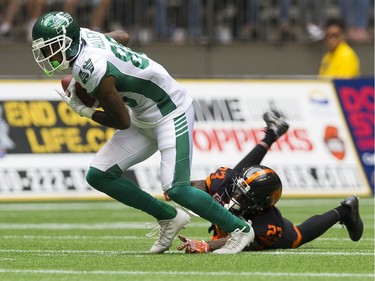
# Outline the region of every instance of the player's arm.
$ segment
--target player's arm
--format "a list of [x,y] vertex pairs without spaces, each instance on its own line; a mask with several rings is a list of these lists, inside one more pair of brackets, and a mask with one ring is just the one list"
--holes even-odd
[[125,46],[127,45],[130,38],[127,32],[121,30],[117,30],[104,34],[112,38],[118,42],[119,43]]
[[228,239],[228,237],[224,237],[226,238],[219,238],[215,240],[212,241],[208,241],[207,243],[209,246],[210,251],[215,251],[213,250],[219,249],[225,245]]
[[190,184],[191,186],[202,190],[203,191],[208,192],[205,182],[205,180],[194,180],[196,181],[191,181]]
[[176,249],[181,250],[185,250],[186,253],[207,253],[219,249],[225,245],[228,239],[227,237],[225,238],[221,238],[211,241],[196,240],[190,239],[187,238],[182,235],[178,235],[178,237],[183,243]]
[[212,192],[213,185],[217,187],[221,185],[225,185],[227,180],[231,181],[231,177],[232,177],[230,172],[231,170],[226,167],[220,167],[216,172],[211,174],[204,180],[199,180],[191,181],[190,184],[193,188],[194,187],[198,188],[208,193]]
[[100,103],[104,111],[97,111],[92,115],[92,119],[102,125],[119,129],[126,129],[130,126],[131,120],[129,113],[122,99],[115,86],[115,79],[113,76],[109,76],[102,79],[96,91],[95,97]]

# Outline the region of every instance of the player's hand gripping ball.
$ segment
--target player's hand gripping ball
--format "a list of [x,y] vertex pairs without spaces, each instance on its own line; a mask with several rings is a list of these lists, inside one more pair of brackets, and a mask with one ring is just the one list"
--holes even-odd
[[[99,101],[89,95],[85,89],[77,82],[74,83],[76,94],[85,106],[92,108],[97,108],[99,105]],[[64,91],[66,91],[73,77],[72,75],[65,75],[61,80],[61,84]],[[69,90],[68,90],[67,94],[70,95]]]

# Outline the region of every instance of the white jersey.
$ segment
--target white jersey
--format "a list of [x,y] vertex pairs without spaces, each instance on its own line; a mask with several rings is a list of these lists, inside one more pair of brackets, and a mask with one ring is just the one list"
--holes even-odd
[[192,102],[192,98],[187,94],[185,89],[176,81],[172,78],[169,74],[162,66],[146,56],[145,54],[135,52],[103,34],[85,28],[81,28],[81,37],[83,41],[83,45],[80,53],[72,67],[72,72],[73,76],[89,94],[95,97],[98,86],[101,80],[106,77],[111,76],[115,77],[116,81],[116,88],[127,106],[131,108],[132,122],[135,126],[146,128],[158,125],[165,121],[178,116],[185,112]]

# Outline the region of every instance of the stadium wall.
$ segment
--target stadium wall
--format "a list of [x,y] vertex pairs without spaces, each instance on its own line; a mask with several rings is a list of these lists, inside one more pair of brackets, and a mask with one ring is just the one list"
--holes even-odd
[[[219,77],[254,76],[259,77],[282,76],[296,78],[303,76],[317,76],[320,62],[326,50],[321,43],[310,44],[294,43],[287,43],[283,45],[252,43],[235,43],[228,45],[179,45],[154,43],[150,45],[140,46],[130,44],[131,48],[136,51],[143,52],[163,65],[173,76],[182,78],[191,77],[203,77],[212,76]],[[44,74],[34,61],[30,45],[26,44],[1,45],[0,60],[3,64],[0,68],[0,77],[12,77],[18,79],[24,79],[28,77],[46,78]],[[359,44],[353,46],[358,55],[361,62],[362,76],[374,77],[374,44]]]
[[[283,197],[336,197],[354,193],[363,196],[373,195],[374,181],[374,79],[342,80],[229,80],[192,80],[182,79],[181,83],[195,99],[196,119],[194,134],[194,156],[192,166],[192,179],[203,179],[219,166],[232,166],[248,153],[263,136],[264,123],[262,116],[264,112],[275,108],[284,114],[290,123],[290,130],[275,143],[262,162],[275,169],[281,177],[284,186]],[[60,86],[60,80],[0,80],[0,200],[67,199],[107,198],[92,188],[85,182],[85,173],[94,154],[113,134],[114,130],[100,126],[89,120],[78,116],[54,93],[54,89]],[[155,154],[151,159],[135,166],[125,173],[145,190],[156,196],[162,196],[159,177],[159,155]]]

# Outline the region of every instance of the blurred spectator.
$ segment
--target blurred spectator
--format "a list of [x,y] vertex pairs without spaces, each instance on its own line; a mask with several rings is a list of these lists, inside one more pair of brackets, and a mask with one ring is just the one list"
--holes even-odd
[[369,20],[370,0],[339,0],[340,12],[343,19],[348,29],[348,39],[352,41],[361,43],[370,42],[370,37],[367,31]]
[[325,41],[328,51],[324,56],[321,62],[319,72],[319,76],[323,77],[334,78],[349,78],[358,77],[360,74],[360,63],[358,58],[354,50],[349,46],[345,40],[345,36],[344,31],[345,31],[343,22],[341,20],[331,19],[326,22],[324,29],[325,29]]
[[[103,26],[111,0],[87,0],[83,1],[71,0],[13,0],[8,2],[8,5],[2,22],[0,26],[0,36],[5,36],[10,34],[13,27],[14,22],[20,14],[20,10],[24,4],[29,17],[26,28],[27,40],[32,41],[31,34],[32,28],[37,19],[46,9],[50,10],[58,8],[68,12],[69,13],[74,16],[77,12],[77,4],[91,6],[92,10],[90,17],[90,28],[96,30],[101,30]],[[62,6],[61,8],[55,6]]]
[[153,19],[152,11],[154,6],[151,4],[151,0],[112,0],[111,10],[112,10],[110,22],[110,30],[125,30],[130,35],[131,39],[131,44],[146,44],[150,43],[153,38],[152,27],[154,26],[156,33],[156,25]]
[[300,4],[302,21],[305,27],[308,34],[309,39],[313,41],[319,41],[324,39],[324,31],[322,30],[322,26],[325,20],[324,5],[324,0],[303,0]]
[[215,9],[213,13],[214,17],[214,39],[220,43],[226,44],[231,42],[235,33],[235,24],[234,24],[238,11],[237,12],[238,7],[236,5],[235,1],[231,0],[218,0],[214,2],[213,9]]
[[156,7],[155,24],[155,28],[156,36],[160,39],[167,39],[171,35],[172,31],[170,30],[171,28],[168,23],[168,16],[167,9],[168,11],[167,2],[169,0],[156,0]]
[[[171,38],[176,43],[184,43],[189,38],[193,40],[197,40],[202,36],[201,23],[201,0],[196,0],[176,1],[172,4],[167,0],[156,0],[155,30],[157,37],[162,40]],[[173,13],[169,13],[170,9],[174,9]],[[172,18],[171,14],[175,14]]]
[[289,9],[290,7],[291,1],[289,0],[280,0],[279,3],[279,23],[280,35],[279,40],[282,42],[288,41],[292,41],[295,39],[293,34],[290,29]]
[[244,24],[241,29],[240,38],[246,40],[250,39],[254,40],[258,39],[259,35],[258,25],[259,17],[259,11],[260,7],[259,4],[259,0],[245,0],[244,7],[244,11],[245,15],[244,20]]
[[86,26],[92,29],[104,31],[119,29],[123,29],[132,34],[132,44],[148,44],[153,40],[172,41],[178,44],[184,43],[188,40],[201,43],[208,42],[212,39],[223,44],[230,43],[236,40],[260,40],[275,39],[279,43],[287,41],[306,40],[306,33],[311,41],[316,41],[324,39],[323,25],[326,16],[339,16],[341,10],[342,18],[347,21],[348,31],[348,40],[355,42],[368,42],[372,37],[367,31],[371,30],[371,6],[374,0],[242,0],[217,0],[213,1],[191,0],[57,0],[0,0],[0,38],[10,34],[9,39],[30,38],[31,28],[36,19],[41,13],[54,10],[64,10],[76,17],[82,26]]
[[90,29],[98,31],[103,31],[104,27],[104,23],[108,13],[111,2],[111,0],[79,0],[81,1],[75,0],[51,0],[48,2],[52,4],[55,2],[63,2],[63,10],[69,13],[72,17],[77,18],[77,10],[80,5],[91,9],[90,17]]
[[134,21],[135,17],[134,12],[134,5],[133,0],[112,0],[111,11],[112,9],[111,17],[112,21],[111,22],[111,30],[126,30],[130,34],[130,30],[134,27]]
[[0,26],[0,36],[5,36],[10,34],[13,27],[14,22],[19,15],[20,8],[25,4],[27,12],[29,18],[27,20],[27,26],[25,26],[27,34],[27,39],[31,42],[31,31],[34,24],[42,12],[45,0],[9,0],[8,3],[3,20]]
[[202,35],[201,20],[202,22],[201,15],[202,5],[201,0],[187,0],[187,21],[188,31],[190,39],[194,40],[195,41],[200,39]]
[[103,31],[104,29],[105,21],[107,17],[109,9],[111,2],[111,0],[91,0],[91,1],[94,6],[93,11],[91,17],[92,18],[91,23],[91,29],[99,31]]

